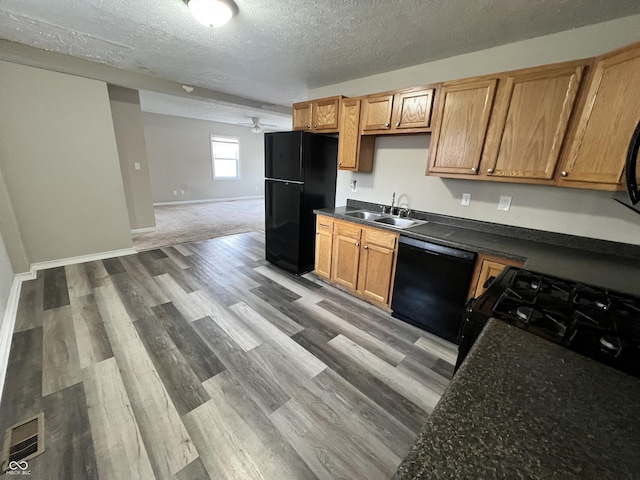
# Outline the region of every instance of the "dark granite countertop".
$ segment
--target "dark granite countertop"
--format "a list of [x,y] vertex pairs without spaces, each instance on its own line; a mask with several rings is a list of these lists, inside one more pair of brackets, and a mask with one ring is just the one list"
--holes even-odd
[[630,376],[498,320],[492,319],[484,329],[469,355],[454,378],[395,475],[394,480],[419,479],[491,479],[495,478],[560,479],[636,479],[640,473],[640,380]]
[[416,218],[428,220],[428,223],[407,229],[400,230],[392,227],[346,216],[345,213],[363,208],[363,204],[353,206],[319,209],[315,213],[398,232],[403,235],[447,246],[524,262],[524,267],[530,270],[640,296],[640,246],[630,245],[513,227],[428,214],[424,215],[416,214]]

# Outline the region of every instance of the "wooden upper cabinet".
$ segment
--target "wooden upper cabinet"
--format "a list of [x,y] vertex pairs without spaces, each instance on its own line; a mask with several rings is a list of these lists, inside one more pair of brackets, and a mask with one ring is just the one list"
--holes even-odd
[[435,127],[431,142],[428,173],[478,174],[479,168],[497,84],[497,77],[487,79],[445,83],[440,90],[435,122]]
[[569,120],[571,116],[587,61],[559,65],[532,68],[508,74],[499,86],[482,162],[482,174],[497,177],[509,177],[513,179],[532,179],[547,180],[552,183],[564,141],[567,135]]
[[361,124],[361,130],[364,135],[373,134],[377,135],[386,134],[430,132],[432,108],[435,88],[416,87],[383,94],[370,95],[363,100],[363,116]]
[[640,120],[640,42],[597,58],[594,70],[590,76],[588,87],[583,106],[558,182],[562,186],[616,190],[622,178],[626,157],[633,132]]
[[345,170],[371,172],[373,165],[375,137],[362,137],[360,134],[360,124],[362,101],[360,98],[347,98],[342,100],[342,104],[340,108],[340,133],[338,147],[338,169]]
[[371,96],[364,98],[363,119],[362,117],[361,127],[363,131],[388,130],[391,126],[391,122],[392,110],[394,98],[394,94],[387,94],[389,95]]
[[337,131],[339,123],[339,111],[341,96],[317,100],[313,102],[313,111],[312,113],[313,129],[319,131]]
[[302,103],[293,104],[292,113],[293,130],[310,130],[312,126],[312,102],[302,102]]
[[425,89],[413,89],[396,94],[394,100],[394,109],[392,123],[392,128],[397,130],[410,129],[426,129],[430,127],[431,123],[431,113],[435,88]]
[[306,130],[315,131],[323,133],[333,133],[339,131],[339,112],[342,96],[336,96],[310,101],[297,103],[292,106],[292,121],[294,130]]

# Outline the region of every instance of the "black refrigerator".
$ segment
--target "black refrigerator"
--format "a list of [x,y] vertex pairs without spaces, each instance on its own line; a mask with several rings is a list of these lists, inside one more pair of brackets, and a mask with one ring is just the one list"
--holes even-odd
[[314,209],[334,206],[337,171],[338,138],[301,131],[265,133],[265,238],[266,260],[296,274],[301,274],[312,270],[314,266],[315,226]]

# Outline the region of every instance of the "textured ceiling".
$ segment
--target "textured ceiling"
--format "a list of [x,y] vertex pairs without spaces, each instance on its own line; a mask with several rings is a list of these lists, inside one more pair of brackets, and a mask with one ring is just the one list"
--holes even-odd
[[284,105],[306,98],[308,89],[586,25],[640,13],[640,1],[632,0],[236,0],[240,12],[227,26],[213,30],[196,23],[182,0],[0,0],[0,38],[113,66],[260,101]]
[[206,102],[153,92],[145,91],[140,91],[140,100],[141,110],[145,112],[168,115],[234,124],[251,124],[253,116],[259,118],[262,124],[275,125],[264,129],[270,131],[278,130],[282,131],[291,129],[291,116],[276,115],[257,109],[252,109],[240,106],[234,106],[211,102]]

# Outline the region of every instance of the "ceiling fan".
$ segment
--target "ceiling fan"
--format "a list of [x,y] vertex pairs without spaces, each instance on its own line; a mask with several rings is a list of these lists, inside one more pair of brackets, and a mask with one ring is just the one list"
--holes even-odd
[[275,128],[278,126],[274,124],[267,124],[261,122],[259,117],[251,117],[251,123],[246,122],[244,123],[239,123],[236,125],[248,126],[252,127],[251,130],[254,133],[261,133],[267,127],[271,127]]

